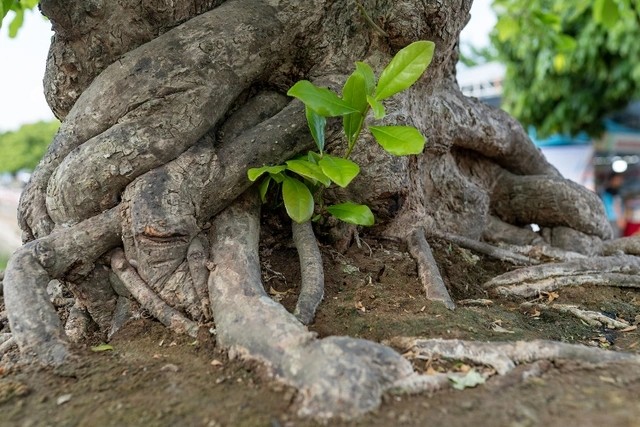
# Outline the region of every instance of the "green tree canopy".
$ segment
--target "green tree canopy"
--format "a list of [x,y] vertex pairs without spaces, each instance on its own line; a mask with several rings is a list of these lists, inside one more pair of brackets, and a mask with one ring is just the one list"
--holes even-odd
[[9,172],[14,173],[22,169],[28,169],[32,170],[43,156],[47,148],[59,126],[59,122],[55,121],[45,122],[41,121],[36,123],[24,125],[15,131],[0,133],[0,172]]
[[640,91],[640,0],[596,0],[592,2],[548,0],[494,0],[493,7],[499,17],[491,38],[499,58],[506,66],[503,100],[504,107],[526,125],[535,125],[542,136],[558,132],[573,134],[583,130],[596,135],[601,129],[603,116],[625,107]]

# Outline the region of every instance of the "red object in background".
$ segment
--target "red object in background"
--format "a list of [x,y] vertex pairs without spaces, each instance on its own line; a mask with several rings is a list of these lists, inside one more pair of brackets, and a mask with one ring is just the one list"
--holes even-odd
[[624,201],[625,217],[626,223],[623,234],[625,237],[640,233],[640,194],[626,197]]

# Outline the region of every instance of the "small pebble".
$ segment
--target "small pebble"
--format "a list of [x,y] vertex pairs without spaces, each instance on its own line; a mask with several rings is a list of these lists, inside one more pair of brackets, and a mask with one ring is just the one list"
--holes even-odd
[[70,401],[72,397],[72,394],[65,394],[60,396],[59,396],[56,401],[57,405],[61,405],[66,403]]

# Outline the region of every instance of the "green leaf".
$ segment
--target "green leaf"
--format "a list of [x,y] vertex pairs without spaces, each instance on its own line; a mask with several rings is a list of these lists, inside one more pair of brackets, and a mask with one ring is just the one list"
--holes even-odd
[[310,191],[306,185],[298,180],[290,177],[285,176],[282,188],[282,194],[286,210],[290,218],[299,223],[307,221],[312,217],[314,209],[314,203],[312,195]]
[[417,41],[407,46],[399,51],[383,71],[379,80],[376,92],[375,99],[380,101],[408,88],[419,79],[430,63],[433,57],[435,45],[430,41]]
[[364,115],[368,108],[366,83],[365,78],[356,70],[347,80],[343,88],[343,100],[354,108],[358,110],[358,112],[343,116],[343,127],[349,146],[352,146],[359,134],[364,120]]
[[317,113],[308,106],[305,106],[305,111],[308,124],[311,134],[317,146],[320,153],[322,153],[324,149],[325,141],[325,136],[326,118]]
[[277,183],[280,184],[284,181],[285,177],[286,176],[282,173],[278,173],[276,174],[270,174],[271,178]]
[[316,164],[312,162],[305,160],[297,159],[299,160],[290,160],[286,162],[287,166],[287,169],[301,176],[302,177],[310,179],[314,181],[318,181],[327,186],[331,185],[331,180],[325,175],[320,167]]
[[298,82],[286,92],[290,96],[297,98],[318,114],[326,117],[339,116],[352,113],[358,111],[340,98],[335,93],[328,89],[317,87],[307,80],[303,80]]
[[368,206],[348,202],[327,207],[328,212],[335,217],[345,222],[358,225],[368,226],[372,226],[375,222],[373,214]]
[[556,40],[556,47],[558,51],[565,52],[571,52],[575,50],[577,46],[577,42],[575,38],[565,34],[559,34]]
[[466,388],[472,388],[485,383],[485,378],[481,374],[476,371],[472,369],[467,374],[463,376],[452,374],[449,375],[449,379],[453,384],[453,388],[459,390],[463,390]]
[[595,0],[593,7],[593,17],[594,21],[610,29],[616,24],[620,17],[620,13],[617,4],[612,0]]
[[259,192],[262,203],[266,203],[266,195],[269,188],[270,183],[272,180],[271,176],[267,176],[264,180],[263,179],[259,185]]
[[369,129],[379,144],[388,152],[394,155],[401,156],[421,153],[426,142],[424,137],[416,128],[408,126],[370,126]]
[[502,42],[504,42],[511,39],[515,36],[517,36],[520,30],[520,26],[517,20],[512,17],[508,16],[503,16],[499,18],[499,19],[495,27],[498,33],[498,39]]
[[319,161],[319,165],[326,176],[327,176],[340,187],[344,188],[359,174],[360,170],[359,166],[351,160],[333,156],[326,155]]
[[265,173],[270,173],[268,174],[274,175],[286,170],[286,166],[282,165],[276,166],[266,166],[258,168],[250,168],[247,173],[248,178],[251,182],[255,182],[259,177]]
[[9,25],[9,29],[8,33],[10,38],[15,38],[19,30],[22,26],[24,21],[24,11],[23,9],[19,9],[15,11],[15,15],[13,19]]
[[307,157],[307,159],[308,161],[317,165],[320,160],[321,160],[323,156],[319,154],[312,151],[309,151]]
[[376,85],[374,73],[372,69],[367,63],[361,62],[356,62],[356,72],[360,74],[364,78],[365,82],[365,86],[367,95],[374,95],[375,91],[375,85]]
[[13,6],[14,0],[0,0],[0,26],[1,28],[2,21],[5,16],[6,16]]
[[373,110],[375,119],[379,120],[385,117],[386,113],[384,105],[382,103],[371,96],[367,96],[367,100],[372,109]]
[[108,344],[102,344],[95,346],[91,347],[91,351],[96,352],[112,351],[114,350],[113,346],[112,346]]

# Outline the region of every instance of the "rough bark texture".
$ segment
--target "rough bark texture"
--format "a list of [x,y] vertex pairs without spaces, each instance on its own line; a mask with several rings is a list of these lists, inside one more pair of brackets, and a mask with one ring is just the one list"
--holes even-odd
[[[415,86],[388,101],[386,123],[414,125],[427,137],[428,144],[422,155],[399,158],[385,153],[366,135],[354,155],[363,172],[347,189],[332,189],[324,193],[328,201],[358,200],[371,206],[377,218],[377,231],[387,237],[409,239],[424,281],[439,277],[422,230],[473,240],[504,240],[517,245],[545,244],[590,255],[628,251],[638,253],[635,240],[602,245],[612,234],[597,196],[561,177],[528,138],[519,124],[505,113],[463,96],[455,80],[458,36],[468,19],[472,0],[363,0],[364,16],[355,3],[326,0],[198,0],[101,2],[42,0],[42,10],[51,20],[55,33],[47,65],[44,88],[50,105],[63,124],[21,197],[19,219],[27,244],[12,257],[2,284],[14,339],[22,351],[47,364],[63,364],[70,356],[66,336],[44,289],[51,278],[65,280],[77,301],[77,320],[86,312],[105,336],[112,334],[139,304],[172,329],[195,335],[199,322],[215,321],[219,342],[271,367],[273,374],[301,390],[302,413],[320,417],[356,415],[376,407],[382,392],[395,386],[413,390],[438,388],[443,381],[412,377],[410,365],[387,347],[348,338],[315,339],[298,321],[264,294],[257,269],[257,220],[247,199],[227,208],[251,186],[245,175],[249,167],[280,163],[311,147],[302,105],[283,95],[294,82],[304,78],[339,89],[357,59],[369,62],[378,73],[397,50],[416,40],[434,40],[437,49],[430,68]],[[319,294],[303,286],[299,317],[310,322]],[[607,270],[613,284],[630,282],[628,271]],[[339,135],[330,122],[327,149],[335,153]],[[547,280],[545,270],[528,270],[522,274],[532,280]],[[544,229],[539,235],[524,227],[534,221]],[[303,267],[318,267],[317,253],[309,265],[302,256]],[[452,308],[449,296],[437,295]],[[447,294],[441,282],[438,292]]]

